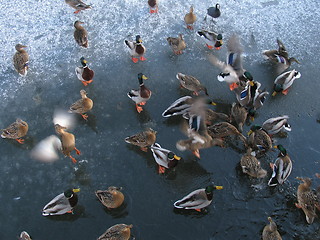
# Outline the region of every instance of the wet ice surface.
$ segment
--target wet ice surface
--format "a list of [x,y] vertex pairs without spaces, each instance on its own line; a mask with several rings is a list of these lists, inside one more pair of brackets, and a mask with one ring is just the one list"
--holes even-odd
[[[64,239],[69,236],[80,239],[93,239],[98,237],[110,226],[119,223],[134,224],[133,233],[137,239],[258,239],[269,215],[274,218],[284,239],[315,239],[319,231],[319,219],[311,225],[307,225],[302,211],[295,208],[297,181],[294,176],[314,177],[319,168],[319,124],[315,121],[319,116],[319,71],[316,65],[319,52],[318,21],[319,1],[309,1],[307,5],[302,1],[220,1],[222,13],[216,25],[203,22],[206,10],[210,5],[201,1],[160,1],[159,15],[150,15],[145,1],[91,1],[93,9],[75,15],[72,9],[62,1],[13,1],[6,2],[0,10],[1,29],[0,34],[1,50],[0,81],[2,112],[0,116],[0,128],[6,127],[18,117],[29,123],[29,131],[24,146],[9,140],[1,140],[0,197],[1,239],[14,239],[22,230],[26,230],[36,239]],[[293,161],[293,170],[288,180],[283,186],[271,189],[266,185],[271,173],[267,163],[274,161],[277,153],[272,151],[260,160],[263,167],[268,170],[268,178],[261,180],[251,179],[242,174],[238,163],[242,155],[233,149],[209,148],[201,151],[201,160],[196,160],[191,153],[178,151],[175,147],[176,141],[185,137],[179,129],[180,118],[164,119],[161,114],[173,101],[189,92],[179,89],[175,74],[181,72],[196,76],[204,84],[215,101],[222,103],[216,108],[225,111],[236,98],[226,85],[215,80],[219,70],[211,65],[205,57],[209,52],[200,38],[192,31],[186,30],[182,19],[192,3],[199,20],[195,24],[195,30],[205,27],[223,33],[225,43],[232,33],[239,33],[245,50],[244,66],[270,92],[276,75],[273,66],[261,57],[261,50],[276,48],[276,37],[283,41],[290,55],[296,57],[302,64],[293,64],[291,69],[296,68],[303,76],[293,84],[288,95],[267,99],[264,107],[259,110],[255,123],[262,124],[266,119],[283,114],[289,115],[293,130],[284,138],[276,140],[286,147]],[[76,77],[74,70],[83,55],[88,61],[88,65],[95,70],[94,82],[86,88],[89,97],[93,99],[94,105],[87,123],[78,117],[78,123],[72,132],[76,135],[78,148],[82,151],[78,165],[72,165],[71,160],[60,155],[60,160],[51,164],[47,164],[32,160],[29,155],[31,149],[41,140],[55,133],[52,118],[55,108],[66,109],[80,97],[79,92],[83,87]],[[185,159],[174,171],[165,176],[159,176],[151,152],[145,153],[125,143],[124,138],[140,131],[146,127],[151,127],[158,131],[157,142],[180,155]],[[225,186],[223,190],[215,192],[214,200],[206,214],[199,214],[193,211],[178,211],[173,209],[173,202],[194,190],[212,182]],[[41,208],[54,197],[69,187],[80,187],[79,202],[74,215],[46,218],[41,216]],[[122,186],[126,198],[124,207],[114,211],[107,211],[95,197],[94,190],[106,188],[111,185]],[[126,92],[138,86],[137,75],[140,71],[150,78],[145,83],[154,93],[140,115],[136,113],[134,103],[126,96]],[[30,55],[30,69],[26,78],[21,77],[13,70],[12,59],[16,43],[25,44]],[[133,40],[137,34],[141,35],[147,50],[145,63],[132,64],[124,44],[125,39]],[[89,49],[78,48],[73,38],[74,21],[79,19],[85,22],[84,26],[89,34]],[[182,56],[174,56],[165,39],[170,36],[176,37],[180,33],[184,34],[188,47]],[[213,53],[222,61],[226,57],[225,44],[221,51]],[[320,181],[315,180],[315,187]]]

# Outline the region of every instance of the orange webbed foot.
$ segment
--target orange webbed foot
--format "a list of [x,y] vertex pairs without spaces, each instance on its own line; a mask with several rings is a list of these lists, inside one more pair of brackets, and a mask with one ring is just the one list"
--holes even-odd
[[73,13],[76,14],[80,12],[82,10],[78,10]]
[[78,162],[77,161],[74,157],[70,156],[69,156],[74,164]]
[[290,89],[285,89],[287,90],[284,90],[283,89],[282,94],[287,95],[289,90]]
[[159,165],[158,173],[160,174],[164,174],[165,172],[165,167]]
[[146,102],[140,102],[139,105],[143,105],[142,106],[146,104]]
[[144,57],[142,56],[141,55],[140,60],[143,61],[148,60]]
[[193,30],[194,29],[192,25],[187,25],[187,27],[189,30]]
[[81,116],[82,116],[84,120],[88,121],[87,118],[88,120],[88,115],[86,114],[81,114]]
[[215,47],[216,50],[220,50],[222,48],[220,47]]
[[197,150],[195,150],[192,152],[196,157],[200,159],[200,153],[198,148]]
[[17,138],[19,139],[15,139],[18,143],[23,144],[24,144],[24,139]]
[[197,212],[201,212],[201,209],[195,209]]
[[77,155],[80,155],[81,153],[81,151],[76,148],[73,149],[75,150]]
[[205,45],[209,48],[207,49],[213,49],[213,46],[211,46],[207,44]]
[[229,85],[230,90],[232,91],[236,88],[238,87],[237,83],[233,83]]
[[84,86],[86,86],[92,82],[94,81],[92,80],[88,80],[90,81],[80,81],[82,82]]
[[136,58],[132,57],[132,61],[135,63],[139,62],[138,61],[138,58]]
[[148,148],[146,147],[140,147],[141,150],[145,152],[149,151],[148,150]]
[[66,212],[68,213],[73,213],[73,211],[71,210],[69,211]]

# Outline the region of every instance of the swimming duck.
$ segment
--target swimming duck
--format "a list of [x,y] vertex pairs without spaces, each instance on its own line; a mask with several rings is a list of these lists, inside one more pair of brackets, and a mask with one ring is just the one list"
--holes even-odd
[[175,167],[178,163],[178,162],[181,158],[171,151],[167,149],[161,147],[160,144],[156,143],[155,142],[152,146],[151,144],[151,150],[153,154],[153,156],[155,160],[158,164],[159,166],[159,171],[158,169],[159,174],[164,173],[165,173],[165,169],[170,169]]
[[282,238],[280,234],[277,230],[277,226],[275,222],[273,221],[271,217],[268,217],[269,224],[266,225],[263,230],[262,237],[263,240],[282,240]]
[[43,208],[42,213],[43,216],[62,215],[68,213],[73,213],[73,208],[77,205],[78,201],[78,197],[76,193],[80,191],[80,189],[69,189],[64,192],[60,194],[53,199]]
[[91,110],[93,106],[93,101],[89,98],[87,97],[87,93],[86,91],[82,89],[80,92],[80,94],[82,98],[78,100],[70,106],[69,112],[72,113],[76,113],[80,114],[83,118],[83,119],[87,120],[88,116],[89,115],[85,114],[87,112]]
[[91,8],[91,6],[86,4],[80,0],[65,0],[66,3],[73,8],[77,10],[74,12],[75,14],[81,12],[79,11],[87,9]]
[[146,50],[145,46],[142,44],[142,40],[140,36],[141,35],[137,35],[136,37],[136,41],[131,41],[125,40],[125,44],[127,45],[129,49],[128,49],[131,56],[133,62],[136,63],[137,63],[140,58],[141,61],[145,61],[146,59],[143,55],[145,54]]
[[143,81],[148,79],[144,74],[140,73],[138,75],[139,85],[140,83],[140,88],[141,89],[137,90],[132,89],[129,93],[128,91],[127,96],[133,100],[136,104],[136,108],[139,114],[143,110],[142,106],[146,104],[146,103],[150,98],[152,94],[152,92],[145,86]]
[[[207,15],[208,15],[213,18],[217,18],[220,17],[221,13],[220,9],[220,5],[218,3],[214,6],[216,7],[209,7],[207,10]],[[206,21],[206,17],[207,17],[206,15],[205,19]]]
[[281,74],[275,79],[274,84],[274,91],[271,96],[275,96],[278,92],[282,92],[285,95],[287,95],[289,89],[295,80],[301,77],[301,76],[300,72],[299,72],[294,69]]
[[186,14],[184,18],[185,23],[187,24],[187,28],[191,30],[193,30],[193,25],[194,23],[197,19],[196,15],[194,13],[194,9],[192,5],[190,8],[190,9],[189,13]]
[[214,49],[219,50],[223,44],[222,37],[222,35],[220,34],[218,34],[212,31],[202,30],[201,30],[196,33],[201,37],[202,37],[205,42],[207,47],[210,49],[216,48]]
[[223,189],[223,186],[208,185],[206,188],[198,189],[190,193],[181,199],[177,201],[174,203],[174,207],[178,208],[187,209],[193,209],[201,213],[201,209],[206,207],[210,205],[213,199],[213,191],[215,190],[219,190]]
[[248,133],[249,138],[248,141],[249,145],[255,150],[259,150],[259,151],[264,153],[272,148],[272,140],[271,138],[266,131],[262,129],[262,127],[257,125],[253,125]]
[[18,51],[14,54],[13,59],[13,63],[16,70],[21,76],[25,76],[27,75],[29,60],[29,56],[26,50],[23,49],[27,47],[27,46],[21,44],[17,44],[14,48]]
[[180,82],[180,86],[189,90],[192,91],[194,95],[199,95],[198,92],[203,91],[204,91],[205,94],[208,95],[206,87],[202,85],[198,79],[190,75],[186,75],[182,73],[178,73],[176,76],[176,77],[179,81]]
[[248,114],[248,110],[244,107],[242,106],[238,103],[233,103],[231,109],[231,117],[234,121],[238,127],[239,132],[242,132],[243,130],[243,126],[247,118]]
[[252,177],[257,178],[264,178],[268,172],[262,168],[260,163],[255,156],[255,154],[253,153],[251,148],[248,148],[246,154],[242,156],[241,161],[240,159],[240,164],[242,168],[243,173],[247,174]]
[[79,21],[75,21],[74,25],[75,29],[74,34],[75,41],[76,41],[78,45],[83,47],[86,48],[88,47],[88,35],[86,29],[82,26],[79,24],[84,24],[84,22]]
[[292,57],[289,58],[288,53],[283,43],[278,39],[277,38],[278,49],[276,50],[264,50],[262,54],[263,54],[266,59],[268,59],[273,62],[278,64],[278,68],[279,66],[278,72],[282,72],[284,71],[291,66],[292,62],[300,63],[296,58]]
[[109,209],[114,209],[120,207],[124,201],[124,196],[122,192],[120,191],[121,189],[122,188],[111,186],[106,190],[99,190],[95,191],[95,194],[99,200],[103,205]]
[[32,239],[29,234],[25,231],[22,231],[20,235],[19,240],[32,240]]
[[296,207],[302,209],[306,217],[306,220],[308,224],[312,224],[316,215],[316,207],[318,203],[318,201],[316,193],[310,189],[312,183],[310,178],[305,178],[297,177],[295,178],[303,182],[298,186],[297,193],[297,197],[298,203],[295,203]]
[[11,124],[6,128],[1,130],[2,132],[1,136],[2,138],[15,139],[18,143],[23,144],[24,142],[23,138],[22,140],[21,138],[25,136],[27,134],[28,130],[28,124],[24,121],[18,118],[15,122]]
[[158,0],[148,0],[148,4],[150,8],[150,13],[158,13]]
[[148,128],[148,129],[144,131],[128,137],[126,139],[125,137],[125,142],[135,145],[140,147],[141,150],[146,152],[147,151],[147,147],[152,145],[154,144],[156,140],[156,136],[157,132],[150,128]]
[[88,67],[87,62],[87,60],[83,57],[80,58],[80,59],[82,66],[83,67],[76,67],[75,71],[78,78],[84,85],[85,86],[86,86],[93,81],[94,73],[94,71]]
[[55,128],[56,132],[60,137],[61,139],[62,149],[62,153],[66,156],[67,156],[71,159],[73,163],[76,163],[77,161],[73,156],[72,158],[71,153],[74,149],[75,150],[77,155],[80,155],[81,153],[75,146],[75,136],[72,134],[66,131],[64,131],[68,128],[58,125],[60,124],[55,124]]
[[182,54],[184,49],[186,48],[186,44],[183,38],[183,35],[181,34],[180,33],[178,38],[170,37],[168,37],[167,40],[174,53],[177,55]]
[[280,152],[274,164],[270,162],[270,167],[272,168],[273,172],[271,177],[268,183],[269,186],[275,186],[278,184],[283,184],[290,174],[292,170],[292,162],[290,158],[287,153],[286,149],[281,145],[278,145],[274,147],[277,148]]
[[273,135],[278,133],[283,129],[287,131],[291,131],[291,127],[288,123],[289,116],[285,115],[284,116],[274,117],[276,118],[271,118],[267,120],[262,124],[262,128],[270,135]]
[[130,239],[131,229],[134,226],[132,225],[121,224],[117,224],[107,229],[106,232],[101,235],[97,240],[128,240]]

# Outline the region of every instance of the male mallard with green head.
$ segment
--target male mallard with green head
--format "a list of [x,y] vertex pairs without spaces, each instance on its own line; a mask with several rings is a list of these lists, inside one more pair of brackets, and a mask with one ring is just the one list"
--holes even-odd
[[282,94],[287,95],[289,89],[292,85],[295,80],[301,77],[301,76],[300,72],[299,72],[294,69],[281,74],[275,79],[274,84],[274,91],[271,96],[275,96],[277,93],[282,92]]
[[133,145],[139,146],[141,150],[147,152],[147,147],[148,147],[155,143],[156,139],[156,136],[157,132],[150,128],[148,128],[148,129],[144,131],[125,138],[125,142],[126,142]]
[[1,137],[3,138],[14,139],[21,144],[25,143],[23,139],[20,139],[25,136],[27,134],[28,130],[28,124],[24,121],[18,118],[15,122],[11,124],[6,128],[1,130],[2,132]]
[[142,40],[140,36],[141,35],[137,35],[136,37],[136,41],[131,41],[125,40],[125,44],[127,45],[128,49],[129,52],[133,62],[136,63],[137,63],[140,58],[140,61],[145,61],[146,59],[144,56],[144,55],[146,51],[146,47],[142,44]]
[[158,169],[159,174],[164,173],[165,173],[165,169],[170,169],[175,167],[178,163],[178,161],[182,158],[178,156],[173,152],[167,149],[161,147],[160,144],[156,143],[155,142],[152,146],[151,144],[151,150],[153,154],[153,156],[155,160],[159,166],[159,171]]
[[202,30],[201,30],[196,33],[205,41],[206,45],[209,49],[211,49],[215,48],[216,50],[220,50],[221,46],[223,45],[222,36],[221,34],[218,34],[212,31]]
[[95,191],[95,193],[97,197],[102,204],[109,209],[114,209],[120,207],[124,201],[124,196],[122,192],[120,191],[121,189],[122,188],[111,186],[106,190],[99,190]]
[[29,60],[29,56],[26,50],[23,49],[27,47],[27,46],[21,44],[17,44],[14,48],[18,51],[14,54],[13,59],[13,63],[16,70],[21,76],[26,76],[28,69]]
[[77,205],[78,201],[78,197],[76,193],[80,191],[80,189],[69,189],[62,193],[60,194],[53,199],[43,208],[42,213],[43,216],[62,215],[67,213],[71,213],[73,212],[73,208]]
[[273,135],[278,133],[282,130],[291,131],[291,127],[288,123],[288,121],[289,117],[287,115],[283,115],[283,116],[276,117],[267,119],[262,125],[262,127],[269,135]]
[[83,67],[76,67],[75,71],[78,78],[84,85],[85,86],[86,86],[93,81],[94,73],[94,71],[88,67],[87,62],[87,60],[83,57],[80,58],[80,59],[82,66]]
[[100,236],[97,240],[129,240],[131,235],[131,229],[133,226],[132,224],[128,225],[124,224],[117,224],[107,229],[105,233]]
[[74,25],[75,29],[74,34],[75,41],[76,41],[78,45],[83,47],[86,48],[88,47],[88,35],[86,29],[80,25],[85,23],[80,21],[75,21]]

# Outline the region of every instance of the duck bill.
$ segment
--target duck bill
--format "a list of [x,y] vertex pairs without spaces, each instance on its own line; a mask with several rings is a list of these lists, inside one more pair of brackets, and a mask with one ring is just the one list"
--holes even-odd
[[149,79],[144,75],[142,75],[142,79],[145,80]]
[[215,189],[220,190],[224,189],[223,188],[223,186],[215,186]]
[[253,131],[251,129],[247,134],[248,136],[252,134]]
[[181,160],[181,157],[180,157],[176,155],[174,155],[174,159],[177,160]]
[[216,106],[218,104],[214,102],[209,103],[214,106]]
[[80,188],[76,188],[78,189],[73,189],[74,194],[75,193],[80,192]]
[[273,147],[277,149],[278,148],[277,145]]
[[275,90],[272,94],[273,97],[276,96],[277,92]]

